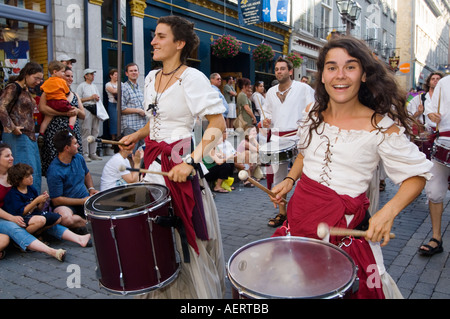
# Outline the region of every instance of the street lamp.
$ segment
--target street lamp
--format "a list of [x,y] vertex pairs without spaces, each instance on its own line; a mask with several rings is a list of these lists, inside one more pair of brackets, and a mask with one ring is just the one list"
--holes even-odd
[[361,8],[359,4],[352,0],[337,0],[336,3],[339,12],[341,16],[343,21],[346,25],[346,34],[350,36],[350,30],[354,28],[355,24],[355,21],[360,18],[359,17],[361,12]]

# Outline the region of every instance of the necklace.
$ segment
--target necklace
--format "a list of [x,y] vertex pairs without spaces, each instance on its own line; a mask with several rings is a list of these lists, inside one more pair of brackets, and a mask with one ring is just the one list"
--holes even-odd
[[158,88],[155,87],[156,94],[155,99],[153,103],[148,105],[148,107],[147,111],[153,110],[152,111],[152,115],[155,116],[157,115],[158,109],[158,101],[167,88],[169,83],[170,83],[176,71],[180,68],[182,64],[178,67],[178,68],[167,74],[171,74],[171,76],[167,82],[161,93],[158,92],[160,88],[161,84],[162,76],[164,74],[161,69],[156,75],[155,74],[155,79],[160,71],[161,71],[162,75],[161,75],[158,83]]
[[278,90],[278,92],[277,93],[281,95],[283,95],[288,91],[291,89],[292,85],[292,82],[291,85],[286,90],[282,91],[282,92]]
[[180,64],[177,68],[170,72],[166,73],[165,73],[161,70],[162,75],[167,76],[173,74],[180,69],[183,64],[184,63]]

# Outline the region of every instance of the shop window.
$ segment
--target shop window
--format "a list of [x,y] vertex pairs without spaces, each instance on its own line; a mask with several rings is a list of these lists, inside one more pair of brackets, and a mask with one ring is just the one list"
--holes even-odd
[[[117,1],[113,0],[104,0],[101,10],[102,12],[102,37],[108,39],[112,39],[117,40],[117,26],[118,22],[117,15]],[[131,18],[129,10],[129,5],[126,5],[126,26],[122,26],[122,41],[131,41],[131,36],[129,31],[131,24]]]
[[11,19],[0,18],[0,87],[2,87],[7,83],[11,76],[18,75],[21,69],[27,62],[31,61],[36,62],[42,65],[44,69],[44,75],[48,74],[47,73],[48,52],[47,33],[46,27],[39,25]]
[[24,9],[32,10],[37,12],[46,13],[46,0],[0,0],[0,4],[3,4],[12,6]]

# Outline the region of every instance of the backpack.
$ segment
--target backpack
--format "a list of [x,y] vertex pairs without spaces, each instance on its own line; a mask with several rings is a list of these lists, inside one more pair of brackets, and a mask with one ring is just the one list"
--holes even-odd
[[[11,84],[17,85],[16,86],[16,93],[12,100],[10,102],[6,107],[7,112],[8,110],[8,115],[10,115],[12,110],[14,106],[17,102],[20,95],[22,91],[22,87],[16,82],[14,82],[7,85],[7,86]],[[0,139],[3,132],[3,125],[1,121],[0,122]],[[0,95],[1,98],[1,93]],[[0,92],[2,93],[4,92]]]

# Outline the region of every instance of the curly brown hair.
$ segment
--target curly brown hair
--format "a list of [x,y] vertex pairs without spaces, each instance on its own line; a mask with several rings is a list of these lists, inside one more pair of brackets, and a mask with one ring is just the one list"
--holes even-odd
[[23,163],[18,163],[9,168],[7,172],[8,174],[7,180],[9,184],[13,186],[14,187],[18,187],[23,179],[28,176],[33,174],[33,169],[30,165]]
[[[332,49],[337,48],[342,48],[351,56],[358,59],[366,76],[366,82],[362,82],[358,94],[358,98],[361,103],[374,111],[371,120],[375,128],[379,129],[376,120],[377,114],[390,116],[397,123],[401,124],[405,129],[406,133],[412,135],[412,124],[417,122],[406,112],[406,92],[399,87],[393,75],[384,64],[375,58],[370,50],[363,41],[352,37],[341,37],[330,41],[320,51],[317,64],[318,70],[317,78],[322,79],[327,53]],[[322,113],[328,108],[330,97],[323,84],[320,80],[316,82],[315,96],[316,102],[311,111],[308,115],[308,119],[312,121],[309,131],[309,139],[308,146],[311,139],[311,132],[317,129],[324,120]]]

